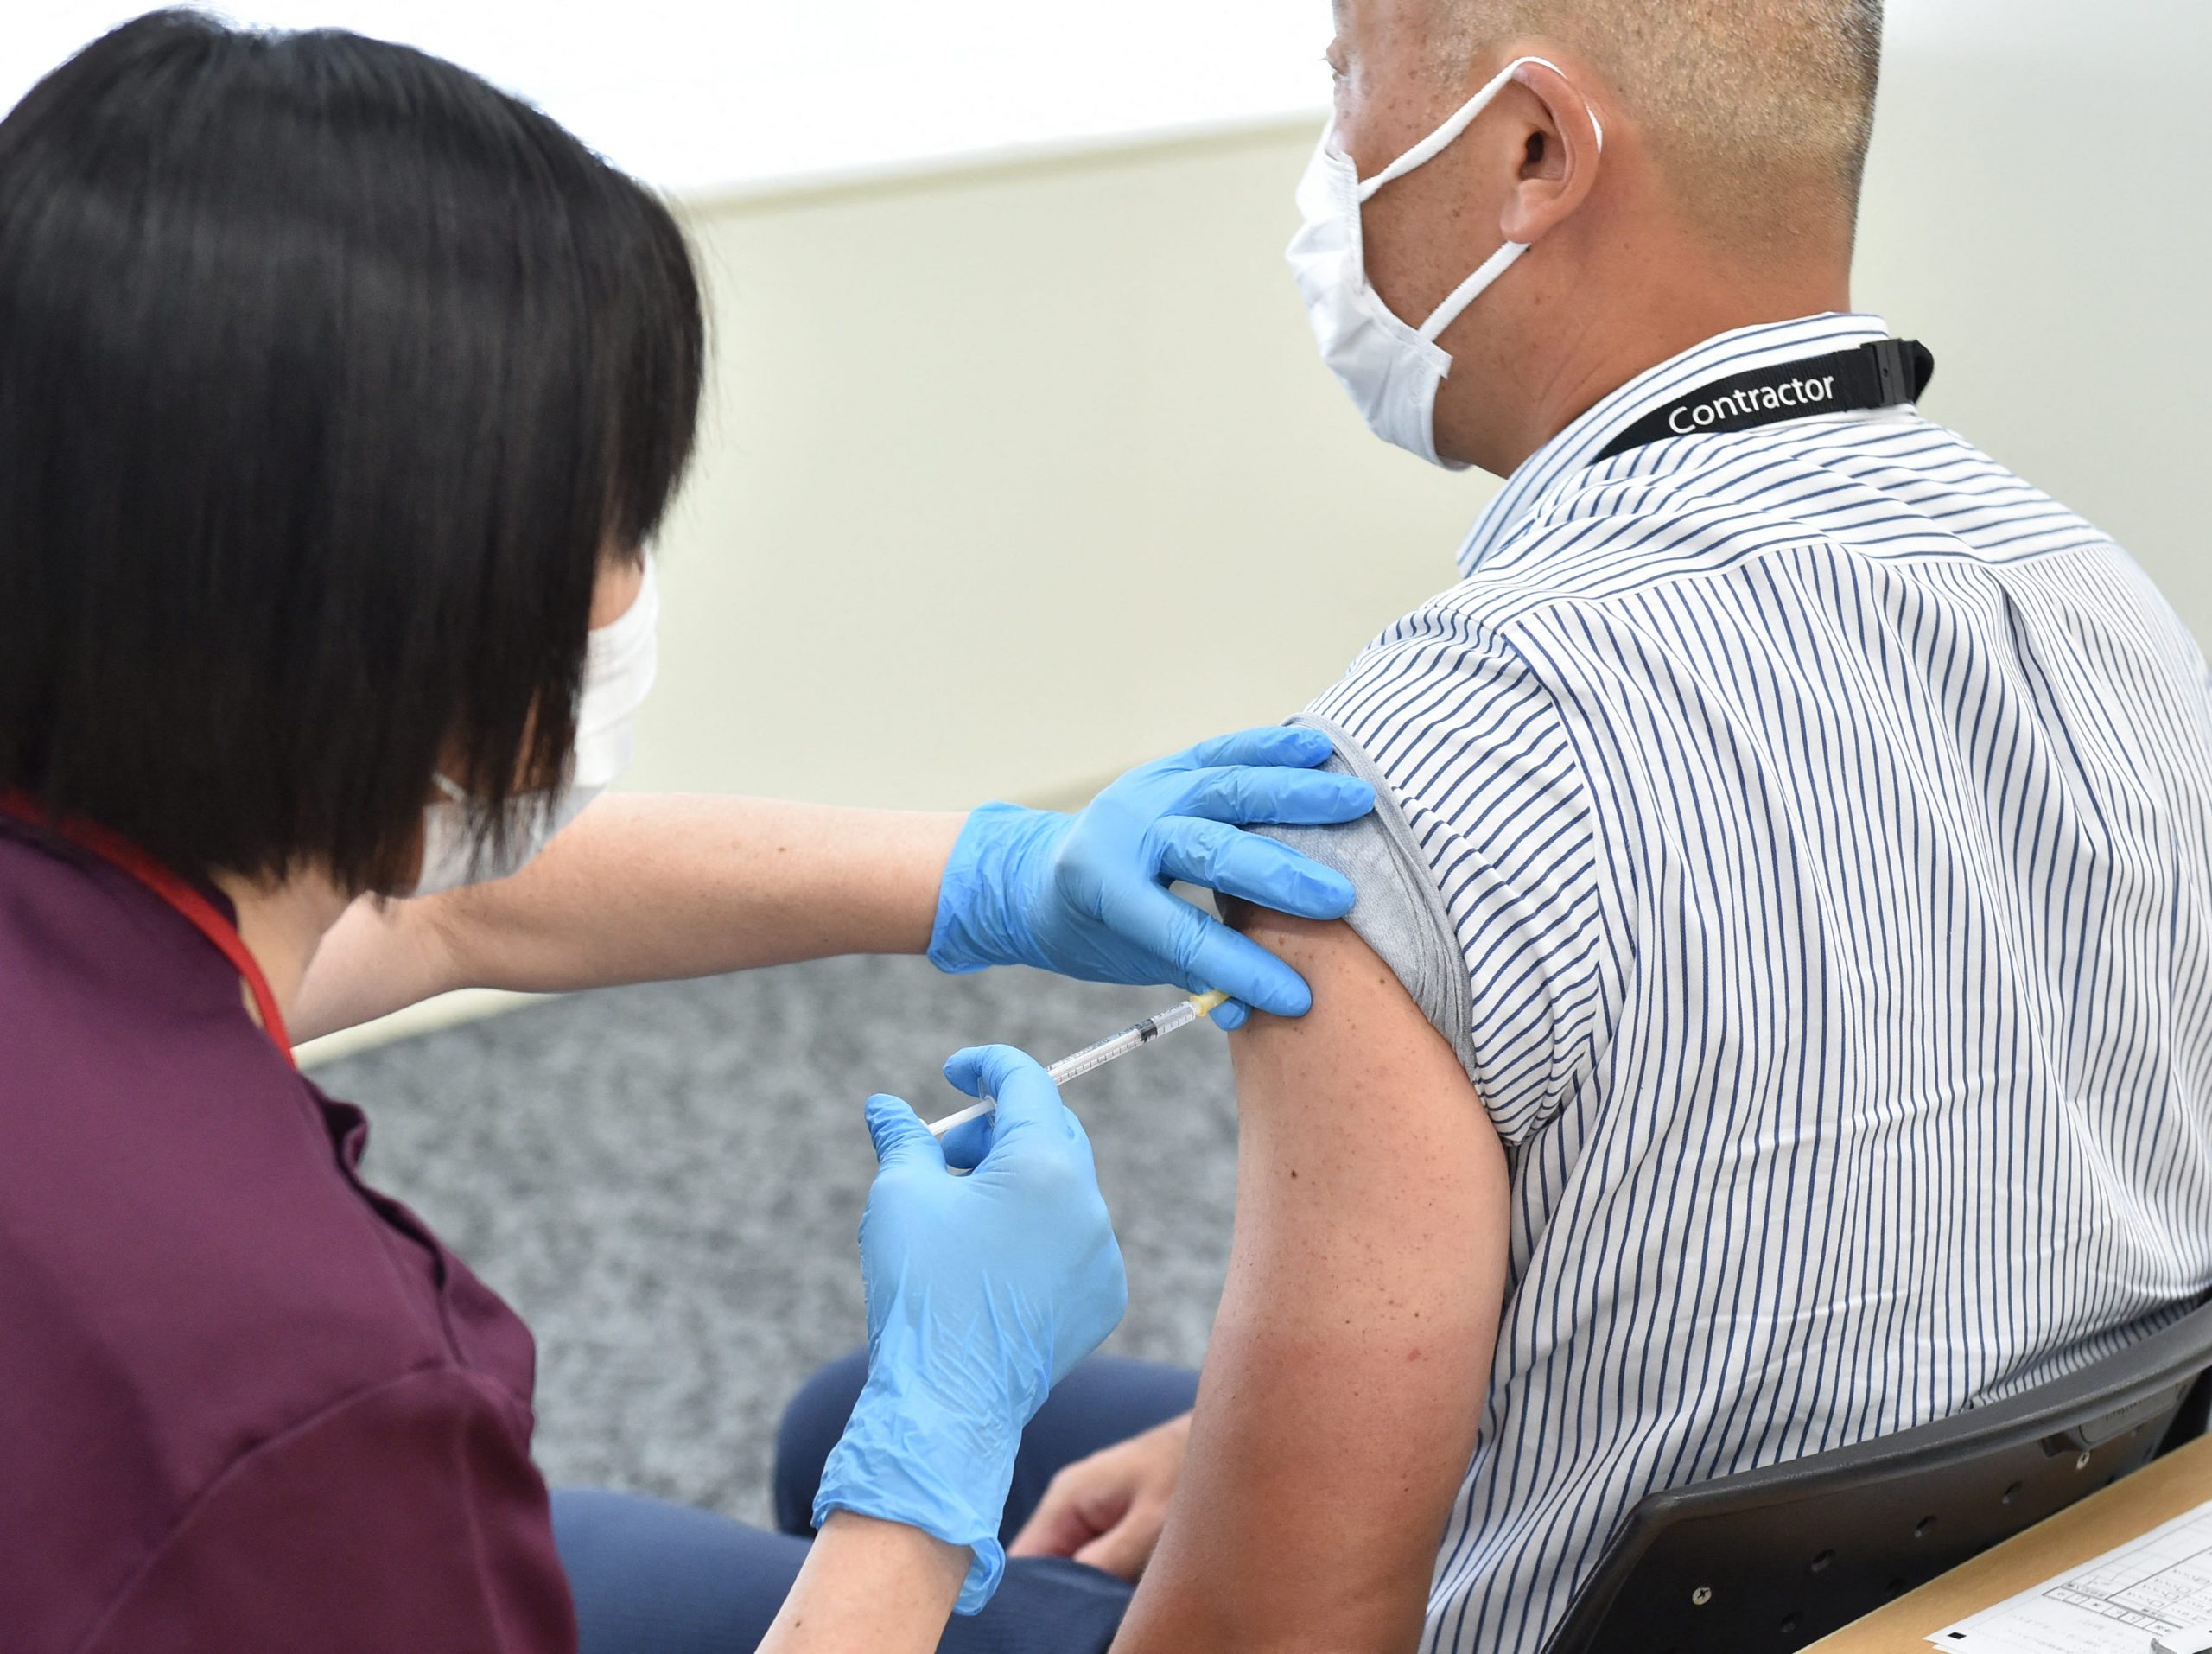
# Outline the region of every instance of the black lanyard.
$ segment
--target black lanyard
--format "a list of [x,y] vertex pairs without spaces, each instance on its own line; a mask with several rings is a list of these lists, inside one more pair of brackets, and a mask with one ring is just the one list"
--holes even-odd
[[1891,338],[1833,354],[1751,371],[1706,384],[1636,421],[1601,453],[1601,461],[1669,437],[1744,431],[1815,415],[1877,410],[1916,402],[1932,379],[1936,364],[1931,352],[1921,342]]

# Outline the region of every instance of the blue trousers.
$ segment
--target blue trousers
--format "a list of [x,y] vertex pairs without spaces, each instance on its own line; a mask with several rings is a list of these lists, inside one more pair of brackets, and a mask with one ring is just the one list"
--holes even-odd
[[[828,1454],[841,1435],[866,1376],[864,1353],[827,1366],[804,1386],[786,1411],[778,1436],[773,1492],[779,1532],[768,1533],[695,1508],[598,1490],[558,1490],[552,1495],[555,1533],[576,1603],[582,1654],[749,1654],[764,1637],[807,1554],[813,1500]],[[1052,1476],[1065,1466],[1187,1410],[1194,1404],[1198,1374],[1179,1368],[1100,1357],[1083,1365],[1058,1387],[1024,1435],[1001,1534],[1009,1542],[1034,1509]],[[1134,1588],[1114,1576],[1065,1560],[1011,1560],[998,1593],[982,1614],[950,1620],[939,1654],[1103,1654],[1116,1631]]]

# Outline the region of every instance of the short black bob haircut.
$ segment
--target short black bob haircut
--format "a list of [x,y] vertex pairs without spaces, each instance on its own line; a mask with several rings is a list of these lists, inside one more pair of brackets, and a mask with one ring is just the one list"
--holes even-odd
[[443,60],[343,32],[245,32],[191,10],[163,10],[118,28],[51,73],[0,124],[0,789],[118,832],[181,875],[273,877],[320,864],[350,891],[393,891],[410,876],[423,808],[441,771],[483,799],[486,830],[503,831],[518,794],[557,779],[570,746],[594,581],[607,556],[640,556],[690,457],[704,350],[699,289],[685,239],[664,205],[536,111]]

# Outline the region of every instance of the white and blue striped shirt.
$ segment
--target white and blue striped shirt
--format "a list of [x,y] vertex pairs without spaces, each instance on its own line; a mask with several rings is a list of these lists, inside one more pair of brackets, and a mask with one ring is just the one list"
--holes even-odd
[[1480,1438],[1438,1559],[1426,1647],[1465,1654],[1536,1654],[1622,1517],[1642,1495],[1895,1432],[2057,1377],[2167,1321],[2212,1287],[2212,702],[2200,651],[2145,576],[2099,531],[1911,409],[1819,417],[1595,457],[1629,423],[1700,384],[1887,337],[1872,318],[1829,315],[1724,334],[1605,399],[1520,468],[1461,551],[1462,582],[1386,631],[1311,712],[1378,783],[1408,890],[1363,886],[1360,925],[1453,1040],[1512,1157],[1511,1283]]

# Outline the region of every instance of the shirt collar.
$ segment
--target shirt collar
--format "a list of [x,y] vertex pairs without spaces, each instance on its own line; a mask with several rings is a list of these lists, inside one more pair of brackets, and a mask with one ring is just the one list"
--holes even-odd
[[1563,483],[1592,464],[1617,436],[1649,413],[1705,382],[1842,350],[1891,336],[1885,321],[1869,314],[1830,313],[1732,330],[1713,337],[1634,378],[1582,414],[1519,467],[1477,523],[1458,555],[1462,576],[1470,575]]

